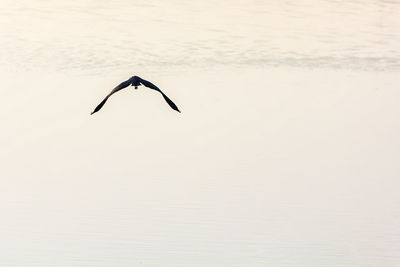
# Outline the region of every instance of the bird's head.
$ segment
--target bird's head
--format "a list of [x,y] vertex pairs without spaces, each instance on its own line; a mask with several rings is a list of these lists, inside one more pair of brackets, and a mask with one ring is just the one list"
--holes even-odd
[[134,86],[136,90],[138,87],[139,85],[140,87],[140,82],[137,76],[132,76],[130,80],[131,82],[131,86]]

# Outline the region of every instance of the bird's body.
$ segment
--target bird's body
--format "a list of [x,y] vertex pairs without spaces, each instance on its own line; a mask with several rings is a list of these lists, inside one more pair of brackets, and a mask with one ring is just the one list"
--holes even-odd
[[121,83],[111,91],[95,109],[91,114],[91,115],[99,111],[103,106],[111,95],[129,86],[129,85],[134,86],[137,90],[138,86],[143,85],[149,88],[157,91],[161,93],[166,102],[168,103],[171,108],[179,112],[181,112],[180,111],[176,105],[156,86],[150,82],[143,79],[137,76],[132,76],[131,78]]

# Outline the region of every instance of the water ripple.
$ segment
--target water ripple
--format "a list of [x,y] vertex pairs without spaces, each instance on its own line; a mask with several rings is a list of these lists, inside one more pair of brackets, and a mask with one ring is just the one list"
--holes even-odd
[[2,48],[0,52],[0,62],[3,68],[11,70],[36,70],[40,69],[53,70],[73,69],[80,70],[101,69],[132,64],[151,67],[176,66],[198,66],[203,67],[224,65],[283,66],[314,68],[340,68],[382,70],[398,70],[400,63],[400,40],[398,16],[399,3],[387,1],[372,1],[368,3],[357,1],[344,2],[318,1],[312,4],[305,0],[301,3],[271,3],[264,1],[253,1],[252,6],[240,1],[235,1],[228,7],[208,1],[201,3],[183,3],[178,1],[174,4],[155,1],[146,2],[121,0],[110,5],[106,2],[88,1],[80,4],[63,1],[56,3],[40,1],[34,5],[28,5],[22,1],[8,2],[8,9],[0,12],[0,22],[8,27],[0,33]]

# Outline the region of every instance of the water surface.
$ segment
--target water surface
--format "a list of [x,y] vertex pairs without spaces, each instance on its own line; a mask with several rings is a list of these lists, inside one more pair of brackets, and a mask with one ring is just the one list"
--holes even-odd
[[[0,12],[0,74],[2,81],[0,104],[0,215],[0,266],[14,267],[163,266],[263,266],[396,267],[400,265],[400,199],[399,195],[400,123],[399,117],[400,5],[399,1],[325,1],[321,0],[272,2],[268,1],[193,2],[181,1],[18,1],[2,0]],[[134,73],[159,85],[182,111],[181,115],[170,109],[159,94],[151,90],[124,90],[113,96],[100,112],[90,117],[91,111],[111,88]]]
[[71,69],[86,71],[101,69],[120,68],[126,66],[130,68],[145,67],[201,66],[207,68],[213,65],[231,65],[282,66],[321,67],[361,69],[388,69],[399,68],[400,57],[399,16],[400,10],[398,1],[371,0],[367,1],[332,1],[318,0],[288,1],[284,3],[273,3],[269,1],[250,1],[235,0],[228,3],[223,2],[203,1],[199,3],[180,1],[115,1],[111,4],[107,1],[59,1],[55,3],[48,1],[14,1],[4,0],[2,4],[5,8],[0,12],[0,22],[4,26],[1,34],[2,48],[0,55],[0,60],[6,63],[5,69],[30,70],[44,69],[57,70]]

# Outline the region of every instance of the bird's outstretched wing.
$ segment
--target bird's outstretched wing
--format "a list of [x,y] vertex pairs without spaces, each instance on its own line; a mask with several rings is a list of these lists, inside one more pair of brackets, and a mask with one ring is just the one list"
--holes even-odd
[[166,102],[168,103],[171,108],[179,112],[181,112],[180,111],[173,101],[166,96],[159,88],[150,82],[141,78],[138,77],[141,84],[142,84],[147,87],[155,90],[161,93]]
[[101,109],[111,95],[124,88],[128,87],[131,83],[131,79],[128,79],[120,84],[111,91],[103,100],[94,110],[91,114],[91,115],[95,113]]

